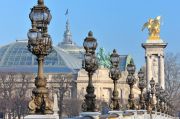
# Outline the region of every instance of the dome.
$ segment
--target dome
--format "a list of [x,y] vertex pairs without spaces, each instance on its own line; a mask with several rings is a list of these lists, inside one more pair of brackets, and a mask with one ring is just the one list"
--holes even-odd
[[[0,70],[3,71],[7,71],[11,70],[16,71],[21,71],[37,72],[37,59],[35,55],[28,51],[27,46],[27,41],[17,41],[4,46],[1,46],[0,49]],[[74,57],[67,52],[60,48],[55,46],[53,46],[53,51],[46,57],[45,58],[44,65],[44,69],[45,73],[62,72],[74,72],[79,69],[81,68],[81,64],[82,64],[81,60],[75,57]]]

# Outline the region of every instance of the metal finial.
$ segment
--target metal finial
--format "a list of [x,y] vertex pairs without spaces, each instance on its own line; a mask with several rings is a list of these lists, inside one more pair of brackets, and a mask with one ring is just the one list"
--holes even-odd
[[44,5],[44,0],[38,0],[38,5]]
[[132,58],[130,61],[131,62],[129,63],[134,65],[134,62]]
[[116,49],[115,50],[114,48],[113,53],[116,53]]
[[93,32],[91,31],[89,31],[88,36],[91,37],[93,36]]

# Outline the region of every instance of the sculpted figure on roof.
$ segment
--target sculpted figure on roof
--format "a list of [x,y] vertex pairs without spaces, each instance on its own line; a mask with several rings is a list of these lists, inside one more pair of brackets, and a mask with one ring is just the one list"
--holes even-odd
[[110,63],[110,55],[105,54],[105,49],[104,48],[100,48],[97,54],[98,62],[100,67],[109,68],[110,68],[111,64]]

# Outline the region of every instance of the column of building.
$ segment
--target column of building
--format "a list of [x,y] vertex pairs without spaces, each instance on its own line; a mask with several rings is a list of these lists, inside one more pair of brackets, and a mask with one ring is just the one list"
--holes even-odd
[[165,73],[164,66],[164,57],[165,56],[161,55],[159,57],[159,70],[160,68],[159,73],[159,79],[160,79],[159,81],[160,87],[161,85],[164,90],[165,88],[165,78],[164,73],[165,75],[164,71]]
[[151,89],[150,88],[150,83],[149,83],[151,79],[152,75],[151,70],[151,56],[150,55],[146,55],[146,78],[147,86],[147,90]]

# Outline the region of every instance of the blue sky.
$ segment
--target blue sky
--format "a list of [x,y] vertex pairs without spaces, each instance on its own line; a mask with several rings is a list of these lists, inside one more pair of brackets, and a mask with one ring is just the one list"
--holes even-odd
[[[91,30],[94,32],[94,37],[97,38],[99,47],[104,47],[107,52],[111,52],[114,48],[118,50],[119,54],[130,54],[134,59],[138,67],[144,64],[144,50],[141,46],[141,43],[145,42],[147,37],[147,29],[145,32],[141,32],[141,27],[149,18],[153,18],[159,15],[163,16],[162,17],[163,24],[161,27],[161,38],[169,44],[165,51],[168,52],[178,53],[180,50],[180,13],[179,0],[45,0],[45,4],[48,6],[51,11],[53,18],[49,27],[49,32],[53,39],[54,46],[63,39],[63,34],[65,27],[66,18],[64,14],[65,14],[67,8],[69,9],[70,23],[74,41],[79,45],[82,45],[84,39],[87,35],[88,31]],[[25,39],[28,37],[26,35],[28,30],[31,26],[30,21],[28,17],[30,10],[37,2],[37,0],[2,0],[0,6],[0,44],[1,46],[15,41],[17,39]]]

